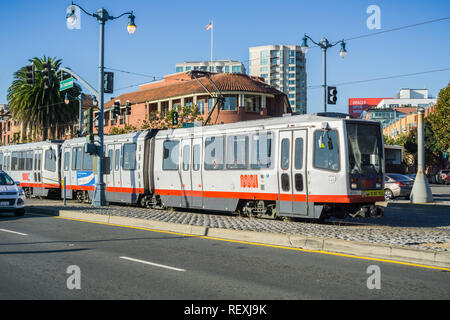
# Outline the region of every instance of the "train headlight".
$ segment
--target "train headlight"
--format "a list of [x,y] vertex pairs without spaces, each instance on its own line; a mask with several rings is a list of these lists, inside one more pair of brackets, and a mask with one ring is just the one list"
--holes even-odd
[[351,189],[357,189],[358,185],[358,179],[356,178],[351,178],[350,181],[350,185]]

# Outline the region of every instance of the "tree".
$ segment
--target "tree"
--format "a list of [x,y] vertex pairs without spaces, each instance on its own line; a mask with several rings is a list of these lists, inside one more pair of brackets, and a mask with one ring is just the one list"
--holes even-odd
[[439,93],[434,115],[431,118],[431,127],[435,134],[437,142],[441,151],[446,151],[450,150],[450,82],[446,88],[441,89]]
[[[431,122],[434,115],[428,115],[427,118],[424,118],[424,138],[425,160],[425,167],[429,168],[435,165],[440,165],[442,158],[442,151],[437,141],[437,136],[433,130]],[[405,141],[404,146],[405,152],[413,156],[416,162],[417,160],[417,130],[415,129],[410,131]]]
[[[62,92],[59,91],[59,81],[56,72],[61,64],[61,59],[52,58],[44,56],[42,59],[35,57],[28,61],[34,65],[35,70],[34,83],[32,84],[27,83],[26,70],[26,65],[14,73],[14,79],[11,85],[8,89],[7,99],[13,119],[17,120],[22,126],[22,133],[23,139],[28,139],[27,134],[27,128],[31,129],[32,134],[35,140],[38,135],[42,136],[43,141],[49,138],[56,138],[58,134],[62,136],[63,128],[69,125],[77,119],[78,111],[78,101],[74,100],[67,105],[64,102],[64,97],[66,92],[73,97],[77,97],[81,93],[81,88],[77,85],[69,89]],[[43,71],[43,66],[46,61],[50,63],[53,80],[49,88],[45,87]]]

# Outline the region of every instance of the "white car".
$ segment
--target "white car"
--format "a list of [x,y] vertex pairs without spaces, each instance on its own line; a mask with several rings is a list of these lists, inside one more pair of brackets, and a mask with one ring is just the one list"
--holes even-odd
[[22,188],[19,187],[20,182],[16,182],[7,174],[3,171],[0,170],[0,211],[3,212],[10,211],[14,212],[14,216],[23,216],[25,213],[25,194]]

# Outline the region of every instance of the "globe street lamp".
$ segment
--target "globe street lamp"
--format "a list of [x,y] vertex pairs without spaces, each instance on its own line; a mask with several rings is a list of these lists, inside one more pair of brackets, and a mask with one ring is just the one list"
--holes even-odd
[[72,2],[72,9],[68,10],[66,17],[68,25],[75,25],[78,19],[73,6],[77,7],[86,14],[97,19],[100,25],[99,68],[99,76],[98,105],[99,109],[98,114],[98,129],[99,145],[97,151],[98,161],[95,186],[94,197],[92,204],[95,206],[101,206],[106,205],[105,194],[105,184],[103,180],[103,170],[104,148],[104,70],[104,28],[106,21],[117,19],[125,15],[128,15],[129,21],[127,27],[127,31],[131,34],[135,33],[136,26],[134,20],[135,17],[132,12],[126,12],[116,17],[112,16],[103,8],[99,9],[96,13],[89,13],[80,6]]
[[327,95],[326,74],[326,53],[327,49],[332,47],[340,43],[341,45],[341,49],[339,54],[341,58],[345,57],[347,53],[344,40],[341,40],[333,44],[329,42],[326,38],[321,38],[320,42],[316,42],[311,38],[305,34],[302,40],[302,44],[300,48],[303,54],[306,54],[309,48],[307,43],[307,39],[311,40],[311,41],[322,49],[323,67],[323,85],[322,83],[323,90],[323,94],[324,112],[327,112]]

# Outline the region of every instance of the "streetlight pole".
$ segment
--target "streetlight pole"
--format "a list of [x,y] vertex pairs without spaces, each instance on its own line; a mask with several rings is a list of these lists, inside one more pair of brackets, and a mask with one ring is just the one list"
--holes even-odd
[[325,38],[321,38],[320,42],[316,42],[311,38],[305,34],[302,40],[301,50],[305,55],[309,48],[307,43],[307,39],[311,40],[313,43],[322,49],[322,58],[323,80],[322,86],[323,88],[323,106],[324,112],[327,112],[327,94],[326,71],[326,55],[327,49],[332,47],[340,43],[341,45],[340,55],[343,59],[346,56],[347,52],[345,48],[345,44],[344,39],[332,44]]
[[[98,120],[98,142],[99,144],[97,150],[97,169],[94,196],[93,203],[92,201],[93,206],[101,206],[106,205],[105,192],[105,184],[103,178],[104,141],[104,128],[103,124],[104,118],[104,30],[106,21],[110,20],[114,20],[123,16],[124,15],[128,15],[129,21],[127,29],[130,34],[134,33],[136,27],[134,21],[135,16],[134,16],[132,11],[124,13],[116,17],[110,16],[104,7],[100,9],[95,13],[91,14],[78,5],[72,2],[72,6],[76,6],[86,14],[97,19],[100,25],[99,57],[99,82],[98,99],[99,103]],[[75,10],[70,10],[66,17],[69,24],[74,24],[77,18],[75,14]]]

